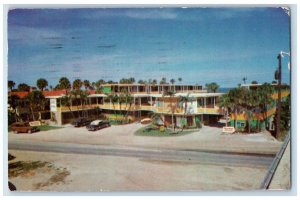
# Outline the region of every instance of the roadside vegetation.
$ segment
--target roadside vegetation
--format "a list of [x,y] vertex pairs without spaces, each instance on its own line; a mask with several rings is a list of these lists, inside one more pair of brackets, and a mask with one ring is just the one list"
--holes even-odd
[[37,126],[40,130],[41,131],[46,131],[56,129],[60,129],[64,127],[53,126],[47,125],[40,125],[42,126]]
[[145,127],[143,127],[139,129],[135,132],[135,135],[140,136],[148,136],[161,137],[165,137],[180,136],[189,134],[195,132],[194,130],[183,130],[179,129],[176,131],[175,132],[171,129],[163,127],[164,126],[159,127],[151,124]]

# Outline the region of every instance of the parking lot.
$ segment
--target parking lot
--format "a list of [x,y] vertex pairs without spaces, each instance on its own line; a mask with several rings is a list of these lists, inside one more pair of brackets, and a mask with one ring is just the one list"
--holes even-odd
[[176,149],[193,150],[202,150],[247,153],[276,153],[280,147],[282,143],[276,140],[267,132],[252,134],[222,134],[222,130],[221,128],[205,126],[201,129],[192,133],[180,136],[168,137],[160,137],[138,136],[133,134],[140,128],[146,126],[139,123],[131,123],[133,124],[121,125],[113,125],[110,127],[95,131],[89,131],[84,127],[76,128],[71,125],[66,125],[64,128],[46,131],[42,131],[32,134],[14,134],[10,131],[8,135],[8,140],[22,140],[54,142],[82,144],[107,145],[131,147]]

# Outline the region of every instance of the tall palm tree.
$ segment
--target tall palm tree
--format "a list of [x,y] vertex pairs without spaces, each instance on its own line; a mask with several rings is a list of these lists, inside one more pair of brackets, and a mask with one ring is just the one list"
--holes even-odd
[[45,89],[48,85],[48,81],[46,79],[42,78],[41,78],[37,80],[36,84],[38,88],[42,91],[44,90],[44,87]]
[[12,91],[15,85],[15,82],[11,80],[8,80],[8,86],[10,89],[10,91]]
[[230,110],[232,107],[232,102],[230,100],[230,96],[229,98],[228,94],[225,94],[221,96],[220,99],[219,106],[224,109],[225,113],[226,127],[228,126],[228,118]]
[[[186,119],[187,111],[187,106],[188,102],[192,101],[191,100],[189,96],[191,94],[189,93],[185,96],[180,96],[179,101],[183,106],[184,108],[184,117],[183,115],[184,119]],[[184,125],[182,125],[182,132],[184,128]]]
[[175,79],[171,79],[170,82],[173,86],[173,91],[175,91],[175,85],[174,87]]
[[39,119],[41,119],[41,111],[44,110],[45,105],[46,101],[44,96],[42,92],[38,91],[35,91],[31,92],[25,97],[29,104],[29,105],[32,115],[33,120],[35,120],[34,111],[38,111],[39,113]]
[[258,96],[258,104],[259,108],[262,112],[263,113],[263,117],[265,120],[265,128],[267,125],[267,115],[268,107],[272,104],[273,100],[272,95],[274,93],[274,89],[270,84],[266,83],[262,84],[257,90]]
[[177,100],[178,98],[174,97],[175,93],[172,91],[165,91],[162,96],[162,98],[164,102],[169,101],[167,107],[169,107],[171,112],[171,116],[173,131],[175,131],[175,127],[176,127],[174,123],[174,116],[176,109],[178,105],[176,104],[178,104]]

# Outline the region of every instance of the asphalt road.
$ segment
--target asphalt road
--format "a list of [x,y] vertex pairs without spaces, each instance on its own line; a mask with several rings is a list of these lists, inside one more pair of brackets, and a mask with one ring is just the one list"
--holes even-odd
[[222,165],[236,166],[255,167],[269,167],[275,155],[249,154],[244,154],[216,152],[193,151],[161,149],[148,149],[124,147],[97,145],[76,144],[68,143],[41,142],[17,141],[11,141],[8,145],[8,149],[20,150],[24,150],[44,152],[73,153],[71,154],[84,154],[108,156],[112,156],[133,157],[152,160],[165,161],[175,161],[182,162],[203,164]]

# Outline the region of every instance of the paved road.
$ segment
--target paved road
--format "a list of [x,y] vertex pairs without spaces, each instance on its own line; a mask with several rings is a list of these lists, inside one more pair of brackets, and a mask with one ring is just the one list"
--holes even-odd
[[134,157],[152,160],[167,161],[178,161],[182,162],[203,164],[224,165],[236,166],[259,167],[267,167],[271,164],[274,157],[273,155],[244,154],[229,153],[215,152],[193,151],[157,149],[148,149],[125,147],[98,145],[75,144],[69,143],[39,142],[19,141],[11,141],[8,145],[8,149],[21,150],[25,150],[45,152],[57,152],[62,153],[83,154],[106,155],[113,156]]

